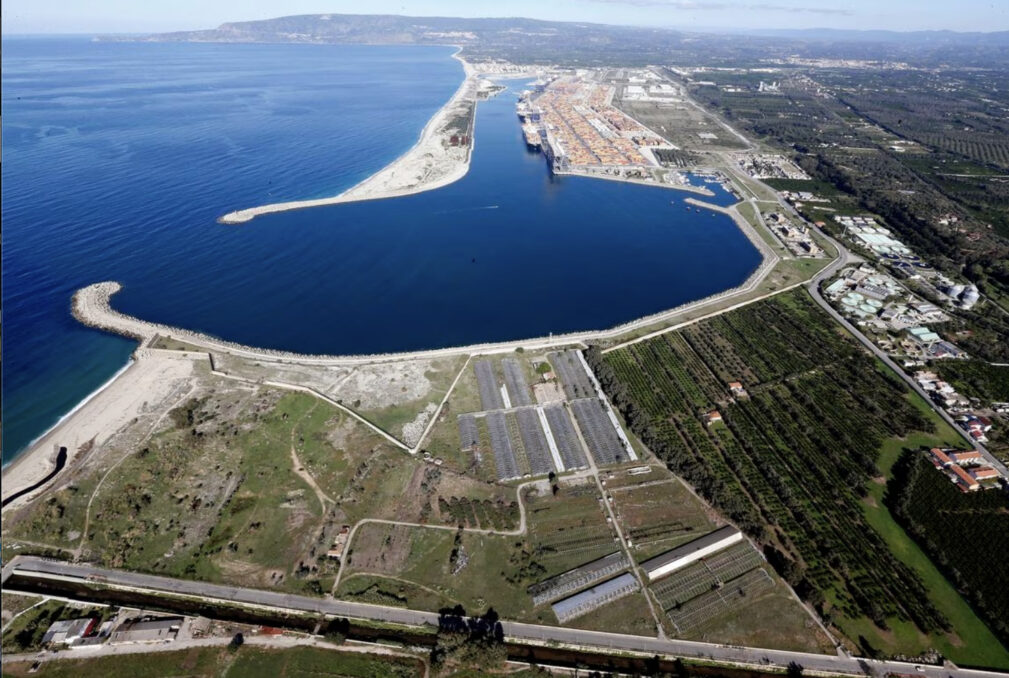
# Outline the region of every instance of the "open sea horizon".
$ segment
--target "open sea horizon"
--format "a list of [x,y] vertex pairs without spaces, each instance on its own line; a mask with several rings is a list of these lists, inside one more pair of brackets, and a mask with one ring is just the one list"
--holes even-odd
[[[70,296],[79,288],[105,279],[124,284],[112,305],[125,313],[250,345],[308,353],[378,353],[507,340],[610,327],[739,285],[758,266],[761,257],[728,216],[684,208],[685,192],[549,174],[543,156],[526,151],[514,110],[514,88],[478,106],[473,159],[467,177],[446,187],[417,195],[262,216],[243,226],[220,226],[215,219],[232,210],[267,203],[336,195],[382,168],[413,145],[426,122],[456,90],[464,74],[450,47],[106,43],[80,38],[3,38],[3,146],[3,460],[5,464],[126,364],[136,342],[81,326],[70,315]],[[723,192],[712,202],[732,202]]]

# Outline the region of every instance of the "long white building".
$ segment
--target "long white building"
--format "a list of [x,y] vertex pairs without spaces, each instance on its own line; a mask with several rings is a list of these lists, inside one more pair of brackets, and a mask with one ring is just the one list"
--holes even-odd
[[743,540],[743,535],[738,529],[732,526],[725,526],[688,543],[675,548],[645,562],[641,565],[648,575],[650,581],[654,581],[705,557],[711,555]]

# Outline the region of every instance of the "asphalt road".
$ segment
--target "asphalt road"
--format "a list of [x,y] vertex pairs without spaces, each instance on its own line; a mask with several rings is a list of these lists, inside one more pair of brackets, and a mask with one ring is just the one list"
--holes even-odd
[[[502,622],[504,633],[509,640],[550,642],[593,649],[599,648],[706,659],[723,662],[784,667],[795,661],[806,669],[843,674],[863,674],[869,671],[877,675],[888,673],[912,674],[934,678],[1004,678],[1009,674],[952,667],[920,666],[899,662],[880,662],[845,656],[826,655],[713,644],[510,622]],[[25,577],[48,579],[92,580],[125,591],[133,590],[148,593],[172,593],[288,611],[306,612],[418,626],[438,623],[438,615],[431,612],[308,597],[99,568],[84,564],[73,564],[27,556],[17,556],[3,568],[4,581],[12,572]]]

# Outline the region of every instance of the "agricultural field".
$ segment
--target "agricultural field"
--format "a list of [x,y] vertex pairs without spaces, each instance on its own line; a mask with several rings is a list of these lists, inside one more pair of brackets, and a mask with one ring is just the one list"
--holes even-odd
[[303,647],[275,650],[247,645],[233,651],[222,647],[201,647],[185,650],[104,657],[59,659],[42,663],[37,671],[31,671],[32,662],[4,662],[4,676],[19,678],[30,675],[45,678],[131,678],[142,675],[152,678],[286,678],[293,678],[306,675],[339,678],[405,678],[425,675],[422,661],[403,657],[379,656],[329,649]]
[[[701,624],[682,634],[685,639],[706,642],[713,642],[758,647],[771,647],[798,651],[828,653],[835,651],[833,644],[816,622],[791,594],[782,582],[778,581],[775,585],[757,592],[751,585],[744,596],[739,596],[739,587],[723,589],[731,605],[727,610],[709,617]],[[770,577],[777,579],[773,573],[768,572]]]
[[[662,469],[651,474],[635,477],[648,479],[637,484],[614,487],[612,482],[608,481],[604,485],[633,556],[639,562],[655,556],[716,529],[713,512],[689,492],[681,481]],[[653,478],[660,473],[662,478]]]
[[1003,584],[1009,576],[1009,561],[1005,558],[1009,545],[1009,498],[999,490],[962,493],[920,453],[909,452],[898,461],[885,501],[898,521],[964,595],[1005,644],[1009,644],[1009,592]]
[[525,495],[530,553],[529,571],[541,571],[541,578],[547,578],[620,549],[615,533],[608,523],[598,489],[591,480],[558,483],[558,493],[530,490]]
[[413,522],[513,529],[519,517],[514,490],[492,486],[411,456],[340,409],[314,396],[208,378],[201,382],[197,392],[166,414],[149,438],[134,446],[123,443],[121,457],[94,464],[90,472],[78,474],[12,516],[5,515],[5,538],[80,550],[85,557],[107,566],[191,578],[316,594],[330,588],[339,563],[325,556],[340,528],[368,517]]
[[[884,443],[939,444],[956,433],[937,426],[927,407],[908,398],[905,386],[871,359],[800,290],[778,296],[656,338],[607,353],[588,352],[599,379],[632,428],[660,459],[763,546],[770,562],[819,613],[855,643],[861,634],[852,632],[864,620],[879,630],[881,651],[914,655],[944,642],[958,662],[976,656],[987,638],[975,637],[949,642],[956,631],[914,571],[891,553],[881,535],[866,521],[862,500],[872,482],[883,474],[876,465]],[[917,637],[886,635],[887,627],[908,622],[918,627]],[[726,385],[739,380],[749,395],[733,395]],[[708,425],[706,413],[717,410],[724,421]]]
[[[604,514],[601,497],[593,482],[561,480],[556,495],[546,482],[525,490],[523,497],[526,506],[527,528],[526,535],[480,534],[471,532],[382,524],[362,524],[350,546],[347,566],[336,595],[345,599],[433,610],[461,604],[468,612],[481,611],[492,606],[503,618],[550,624],[558,623],[548,603],[536,606],[526,589],[533,584],[620,550],[619,543]],[[654,622],[642,595],[627,597],[641,605],[617,601],[623,611],[617,618],[628,633],[654,632]],[[581,628],[614,628],[607,605],[577,620]]]
[[665,623],[668,635],[694,640],[765,647],[783,648],[812,652],[832,652],[835,646],[805,608],[800,605],[782,581],[749,542],[742,542],[706,557],[651,584],[649,590],[656,604],[666,615]]

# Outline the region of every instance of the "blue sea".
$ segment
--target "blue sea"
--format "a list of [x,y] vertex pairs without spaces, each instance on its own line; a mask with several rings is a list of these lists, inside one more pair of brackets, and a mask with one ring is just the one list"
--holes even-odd
[[[608,327],[723,290],[744,280],[759,263],[759,254],[726,216],[685,208],[683,193],[661,188],[551,175],[542,156],[526,150],[514,110],[516,81],[504,81],[512,90],[478,106],[473,159],[468,176],[453,185],[418,195],[270,215],[236,227],[214,223],[225,212],[262,203],[335,195],[381,168],[412,146],[427,120],[457,89],[463,74],[449,47],[416,47],[106,43],[64,38],[4,38],[2,86],[3,350],[3,458],[5,463],[126,364],[135,342],[82,327],[69,314],[73,291],[98,280],[118,280],[125,288],[112,301],[123,312],[252,345],[312,353],[368,353],[430,348]],[[721,191],[712,201],[727,205],[732,198]]]

